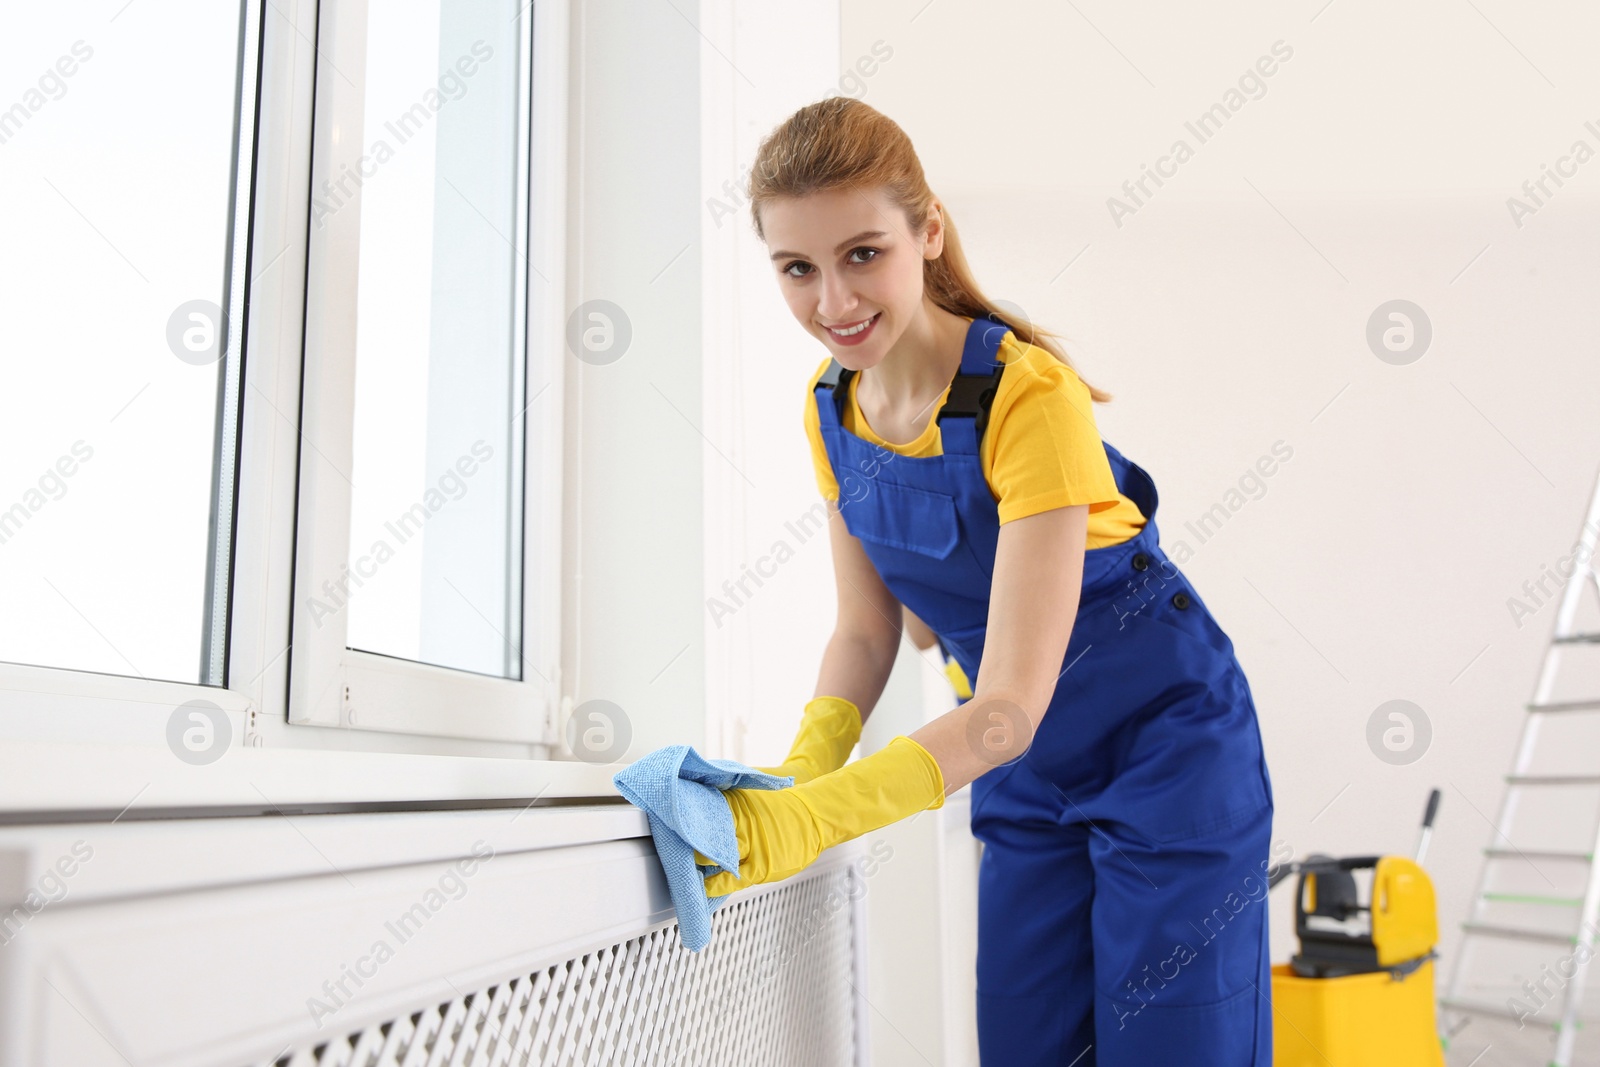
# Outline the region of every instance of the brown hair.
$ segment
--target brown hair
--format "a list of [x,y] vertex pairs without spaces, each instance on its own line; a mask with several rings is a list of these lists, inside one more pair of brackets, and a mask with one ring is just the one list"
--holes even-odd
[[[911,231],[920,234],[926,225],[934,198],[910,139],[894,121],[861,100],[836,95],[800,108],[761,142],[750,175],[748,194],[755,232],[765,241],[759,209],[778,198],[798,198],[818,191],[882,187],[905,214]],[[1053,333],[1010,311],[1003,311],[982,293],[967,262],[948,208],[943,208],[944,246],[939,258],[924,261],[923,275],[926,294],[937,306],[950,313],[977,319],[991,315],[1011,326],[1018,339],[1046,350],[1069,367],[1073,366]],[[1084,382],[1094,402],[1108,402],[1112,395]]]

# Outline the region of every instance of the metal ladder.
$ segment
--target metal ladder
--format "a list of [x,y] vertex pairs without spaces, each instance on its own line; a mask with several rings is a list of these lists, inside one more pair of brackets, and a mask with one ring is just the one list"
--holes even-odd
[[[1576,948],[1586,944],[1590,950],[1564,987],[1560,1017],[1555,1023],[1556,1045],[1551,1067],[1570,1067],[1580,1019],[1580,1009],[1588,970],[1587,956],[1599,952],[1595,923],[1600,920],[1600,870],[1594,859],[1600,848],[1600,804],[1597,808],[1596,838],[1588,851],[1518,850],[1510,835],[1523,789],[1571,786],[1600,786],[1600,774],[1552,775],[1530,773],[1541,724],[1551,714],[1600,713],[1600,699],[1552,701],[1563,651],[1574,645],[1600,646],[1600,632],[1576,632],[1574,624],[1586,584],[1600,596],[1600,575],[1596,571],[1596,551],[1600,546],[1600,482],[1598,478],[1580,536],[1581,556],[1564,586],[1552,634],[1545,652],[1533,699],[1528,705],[1513,771],[1509,776],[1494,835],[1481,866],[1464,935],[1453,966],[1448,994],[1439,1002],[1442,1009],[1462,1016],[1489,1015],[1521,1021],[1522,1016],[1512,1007],[1461,995],[1473,943],[1480,938],[1508,939]],[[1490,875],[1498,863],[1536,860],[1585,865],[1589,870],[1577,928],[1570,935],[1482,922],[1486,905],[1509,895],[1489,892]],[[1452,1032],[1467,1024],[1465,1018]]]

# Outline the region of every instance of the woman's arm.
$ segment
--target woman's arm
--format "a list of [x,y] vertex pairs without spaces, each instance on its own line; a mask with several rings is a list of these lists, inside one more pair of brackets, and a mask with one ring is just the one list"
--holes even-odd
[[848,531],[835,500],[828,501],[830,542],[836,583],[837,609],[835,629],[824,653],[814,696],[834,696],[850,700],[860,711],[864,722],[883,692],[898,653],[901,636],[902,606],[883,582],[858,539]]
[[1053,696],[1076,616],[1082,586],[1088,512],[1087,504],[1053,509],[1006,523],[1000,527],[984,652],[972,699],[909,735],[939,763],[947,796],[994,768],[1025,753]]
[[[1051,699],[1078,609],[1087,532],[1087,504],[1051,510],[1005,523],[1000,531],[984,655],[974,697],[908,737],[899,736],[875,753],[789,790],[734,789],[726,792],[739,845],[738,878],[725,869],[706,878],[706,892],[714,897],[751,885],[780,880],[808,866],[825,849],[925,809],[941,807],[946,796],[1026,751]],[[868,708],[879,697],[891,663],[900,628],[898,606],[838,518],[833,540],[840,587],[840,626],[829,646],[819,687],[837,685]]]

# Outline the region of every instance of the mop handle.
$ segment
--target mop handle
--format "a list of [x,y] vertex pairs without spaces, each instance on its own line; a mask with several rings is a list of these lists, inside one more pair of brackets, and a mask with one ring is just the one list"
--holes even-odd
[[[1310,856],[1306,860],[1282,864],[1270,869],[1268,880],[1269,891],[1291,874],[1319,870],[1347,870],[1357,868],[1375,867],[1381,856],[1357,857],[1337,860],[1324,856]],[[1441,799],[1441,791],[1435,787],[1430,793],[1421,828],[1421,833],[1415,855],[1415,863],[1421,864],[1425,855]]]
[[1432,832],[1433,823],[1441,800],[1441,791],[1436,788],[1431,791],[1425,812],[1415,856],[1415,862],[1421,865],[1423,861]]

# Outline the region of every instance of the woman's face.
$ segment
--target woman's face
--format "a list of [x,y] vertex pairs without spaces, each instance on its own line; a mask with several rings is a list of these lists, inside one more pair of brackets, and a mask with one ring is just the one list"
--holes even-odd
[[904,212],[890,201],[885,190],[832,190],[769,202],[761,210],[762,227],[781,291],[796,319],[847,369],[862,371],[879,363],[923,310],[923,263],[942,252],[942,230],[935,210],[923,235],[909,232]]

